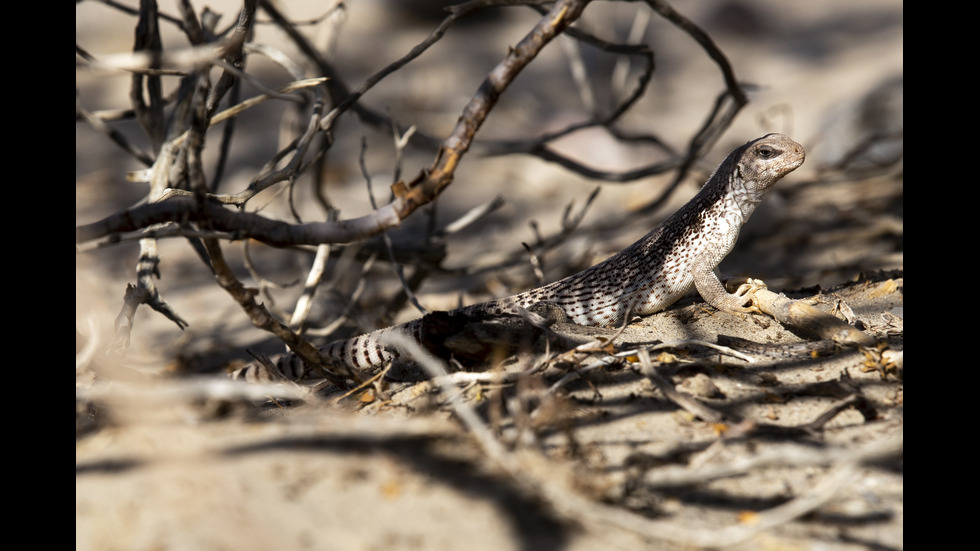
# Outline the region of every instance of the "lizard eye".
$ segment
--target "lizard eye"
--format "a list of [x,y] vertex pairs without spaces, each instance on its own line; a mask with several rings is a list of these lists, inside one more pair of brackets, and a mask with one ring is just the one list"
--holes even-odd
[[768,146],[761,146],[757,152],[759,156],[765,159],[771,158],[776,156],[776,151]]

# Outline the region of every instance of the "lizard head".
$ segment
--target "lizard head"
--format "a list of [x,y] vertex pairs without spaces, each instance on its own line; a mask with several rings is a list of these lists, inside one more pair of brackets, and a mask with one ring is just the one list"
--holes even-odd
[[783,134],[772,133],[745,144],[741,149],[736,161],[736,173],[750,196],[757,200],[761,200],[762,195],[774,184],[784,176],[799,167],[804,162],[805,156],[804,148],[799,144]]

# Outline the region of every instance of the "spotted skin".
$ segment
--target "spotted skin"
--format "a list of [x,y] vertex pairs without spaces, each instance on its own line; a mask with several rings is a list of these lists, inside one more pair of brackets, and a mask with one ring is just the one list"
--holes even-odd
[[[720,164],[697,195],[661,224],[639,240],[603,262],[553,283],[509,297],[463,307],[454,312],[480,317],[488,317],[517,313],[517,306],[526,309],[539,302],[549,302],[560,307],[571,321],[580,325],[605,327],[621,324],[627,312],[637,315],[648,315],[665,309],[687,293],[693,285],[705,301],[722,311],[746,313],[751,294],[728,294],[714,270],[734,246],[741,228],[769,190],[780,179],[800,166],[806,157],[803,147],[783,134],[768,134],[736,149]],[[423,323],[420,319],[326,345],[322,352],[330,359],[361,371],[375,371],[392,359],[392,353],[381,344],[385,335],[394,331],[402,332],[417,340],[422,340]],[[276,358],[275,365],[286,377],[295,378],[305,369],[293,354]]]

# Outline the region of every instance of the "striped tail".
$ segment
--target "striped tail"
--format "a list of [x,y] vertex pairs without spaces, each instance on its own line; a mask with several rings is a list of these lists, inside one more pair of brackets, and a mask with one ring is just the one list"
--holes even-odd
[[[354,370],[369,372],[378,370],[394,358],[394,354],[380,344],[384,336],[394,331],[400,331],[417,340],[421,337],[421,320],[414,320],[398,326],[389,327],[348,339],[335,341],[321,348],[321,353],[331,362],[345,365]],[[265,383],[285,380],[299,381],[309,375],[312,369],[293,353],[285,353],[270,359],[266,362],[253,362],[231,373],[231,379],[254,383]]]
[[333,361],[361,371],[373,371],[381,368],[393,358],[393,353],[381,344],[384,336],[396,331],[405,333],[412,339],[419,340],[421,336],[421,322],[417,319],[404,324],[379,330],[348,339],[333,342],[322,349],[323,354]]

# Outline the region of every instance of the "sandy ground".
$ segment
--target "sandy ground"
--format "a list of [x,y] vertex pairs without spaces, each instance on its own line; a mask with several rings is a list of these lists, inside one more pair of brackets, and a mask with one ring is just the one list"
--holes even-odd
[[[76,370],[76,549],[681,549],[730,546],[740,549],[903,549],[903,367],[877,351],[852,349],[816,354],[784,347],[813,342],[806,334],[761,315],[738,317],[709,311],[695,295],[629,329],[654,341],[717,342],[720,334],[779,348],[779,358],[757,349],[737,358],[696,343],[653,353],[666,388],[642,374],[636,360],[589,370],[602,352],[583,354],[512,384],[463,384],[465,402],[482,422],[468,426],[431,383],[405,379],[343,399],[328,390],[315,399],[286,389],[226,387],[221,372],[252,350],[275,352],[274,342],[252,326],[182,240],[163,240],[160,287],[165,299],[191,324],[184,332],[152,311],[139,311],[125,359],[87,353],[108,342],[126,284],[134,280],[134,243],[76,254],[76,355],[85,360]],[[428,309],[441,309],[536,285],[519,243],[536,241],[531,220],[545,237],[557,233],[566,204],[579,209],[594,186],[602,189],[576,231],[542,256],[545,280],[553,280],[627,246],[687,199],[731,147],[774,130],[788,134],[807,147],[807,163],[777,186],[744,229],[739,245],[722,265],[724,272],[762,277],[773,291],[813,300],[874,337],[892,360],[903,348],[902,4],[896,1],[799,3],[748,0],[741,2],[671,4],[705,29],[729,58],[739,78],[758,86],[734,125],[660,211],[641,215],[634,211],[663,191],[673,174],[626,183],[598,183],[528,156],[466,157],[438,208],[443,223],[500,194],[505,207],[446,241],[446,258],[418,292]],[[434,136],[446,136],[483,76],[537,18],[530,10],[515,7],[503,16],[469,23],[365,97],[366,104]],[[682,150],[722,85],[714,66],[692,42],[653,14],[646,39],[658,57],[650,92],[622,122],[630,132],[652,132]],[[354,1],[338,34],[325,33],[326,24],[307,28],[354,86],[410,48],[436,25],[380,2]],[[584,117],[581,96],[567,74],[568,50],[555,44],[508,91],[483,130],[485,138],[530,137]],[[136,202],[147,190],[124,180],[126,171],[142,168],[84,124],[76,123],[76,225],[96,220]],[[330,194],[346,218],[370,211],[358,160],[362,136],[368,145],[365,163],[379,195],[393,175],[391,137],[346,119],[331,153]],[[281,110],[271,104],[242,119],[227,172],[227,189],[241,189],[277,148]],[[133,20],[100,4],[84,2],[76,6],[76,43],[98,56],[131,48]],[[622,170],[644,165],[658,154],[646,148],[621,146],[602,132],[588,131],[561,141],[560,150],[597,169]],[[380,261],[343,334],[374,326],[399,287],[388,263]],[[75,71],[79,102],[90,111],[126,106],[128,76]],[[602,36],[625,36],[643,6],[602,3],[589,7],[580,25]],[[264,274],[281,282],[302,279],[309,257],[256,245],[252,251]],[[319,293],[310,321],[327,324],[351,294],[358,276],[341,273],[334,289]],[[407,149],[404,173],[430,165],[432,150]],[[423,213],[391,235],[405,244],[426,225]],[[275,292],[276,306],[289,309],[300,291],[295,287]],[[293,18],[311,18],[323,9],[297,2],[288,9]],[[254,68],[272,86],[286,82],[273,66]],[[586,57],[590,70],[614,74],[610,60]],[[460,274],[462,266],[494,267],[510,257],[522,260],[503,268]],[[709,409],[697,416],[684,406],[684,396]],[[255,41],[283,45],[265,26]],[[862,151],[858,144],[872,135],[891,136]],[[212,9],[232,15],[234,2],[215,2]],[[228,244],[242,274],[240,244]],[[139,129],[127,122],[119,130],[136,137]],[[497,456],[486,438],[505,444]],[[544,361],[540,350],[520,361]],[[398,320],[418,315],[404,307]],[[833,168],[849,158],[849,170]]]

